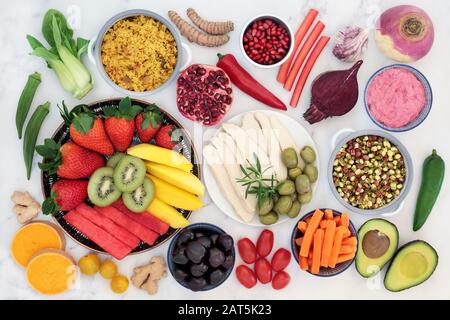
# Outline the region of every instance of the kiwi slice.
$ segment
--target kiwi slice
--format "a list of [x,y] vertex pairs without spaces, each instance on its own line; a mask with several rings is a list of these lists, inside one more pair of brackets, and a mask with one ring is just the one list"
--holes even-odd
[[91,202],[99,206],[107,206],[119,199],[122,193],[115,185],[113,175],[113,169],[109,167],[104,167],[96,170],[92,175],[89,180],[88,187],[88,196]]
[[118,152],[116,153],[108,159],[106,164],[108,167],[115,168],[118,163],[125,155],[124,153]]
[[135,190],[131,192],[127,192],[123,193],[122,198],[124,203],[128,209],[134,212],[142,212],[146,210],[150,204],[154,197],[154,184],[149,178],[145,177],[142,185]]
[[144,161],[138,158],[129,155],[125,155],[121,159],[116,166],[114,170],[114,182],[118,189],[124,192],[131,192],[137,189],[141,185],[142,185],[145,177],[146,171],[146,167]]

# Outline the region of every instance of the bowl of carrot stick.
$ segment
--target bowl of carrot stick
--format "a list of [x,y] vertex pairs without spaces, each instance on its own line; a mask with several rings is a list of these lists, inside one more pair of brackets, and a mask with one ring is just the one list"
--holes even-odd
[[339,274],[346,270],[353,262],[357,253],[358,243],[357,232],[347,213],[343,213],[330,209],[316,209],[303,216],[296,225],[292,233],[291,244],[293,255],[301,269],[317,276],[328,277]]

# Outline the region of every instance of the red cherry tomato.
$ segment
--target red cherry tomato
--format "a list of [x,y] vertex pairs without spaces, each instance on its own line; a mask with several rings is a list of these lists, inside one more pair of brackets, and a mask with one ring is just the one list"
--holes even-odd
[[252,241],[248,238],[243,238],[238,241],[238,248],[239,254],[243,261],[248,264],[253,264],[256,260],[256,250],[255,246]]
[[271,261],[271,267],[273,271],[278,272],[283,270],[289,265],[291,258],[291,253],[287,250],[283,248],[279,248],[274,254]]
[[272,288],[276,290],[280,290],[284,288],[288,285],[290,281],[290,277],[289,274],[284,271],[279,271],[281,272],[276,273],[272,281]]
[[257,281],[255,274],[250,268],[244,265],[241,265],[236,268],[236,275],[239,282],[245,287],[250,289],[256,285]]
[[254,267],[256,275],[258,281],[264,284],[265,284],[269,283],[272,279],[272,272],[271,265],[267,259],[263,258],[258,258],[255,263],[255,267]]
[[262,257],[265,257],[269,255],[273,247],[274,240],[274,236],[272,231],[266,229],[261,232],[261,233],[257,241],[257,245],[256,246],[258,255]]

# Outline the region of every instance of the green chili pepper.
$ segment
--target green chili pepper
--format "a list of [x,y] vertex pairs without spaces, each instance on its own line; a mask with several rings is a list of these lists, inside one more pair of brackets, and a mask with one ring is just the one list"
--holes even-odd
[[433,149],[432,154],[424,160],[423,168],[422,181],[417,201],[413,226],[413,230],[416,231],[420,229],[426,221],[436,201],[443,182],[445,171],[445,165],[444,161],[437,153],[435,149]]
[[28,181],[31,175],[31,171],[33,158],[37,139],[40,129],[42,125],[43,121],[49,112],[50,102],[46,102],[46,103],[37,107],[27,125],[24,136],[23,145],[23,154],[26,168],[27,176]]
[[29,75],[27,82],[22,92],[19,100],[17,109],[16,114],[16,125],[18,133],[19,139],[23,138],[22,137],[22,132],[25,121],[27,116],[37,88],[41,82],[41,75],[37,72]]

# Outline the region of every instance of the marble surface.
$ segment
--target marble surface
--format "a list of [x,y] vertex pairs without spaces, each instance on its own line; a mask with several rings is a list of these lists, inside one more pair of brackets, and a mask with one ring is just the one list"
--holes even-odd
[[[14,190],[27,190],[41,202],[40,174],[37,164],[39,157],[35,157],[31,181],[26,180],[22,156],[22,144],[17,140],[14,118],[18,98],[29,73],[40,71],[43,80],[34,101],[40,103],[49,100],[52,104],[51,111],[42,128],[38,142],[51,135],[61,122],[56,106],[62,99],[71,106],[77,102],[59,86],[54,74],[48,70],[40,59],[29,56],[30,49],[25,39],[27,32],[40,37],[40,26],[43,15],[48,8],[57,8],[69,16],[78,36],[93,38],[108,18],[117,13],[131,8],[142,8],[152,10],[164,15],[170,8],[182,12],[191,5],[210,19],[233,18],[236,29],[231,35],[231,41],[219,49],[190,45],[193,55],[192,62],[216,64],[216,52],[233,52],[246,68],[258,79],[287,103],[290,96],[275,80],[277,70],[263,70],[250,65],[239,51],[239,34],[246,21],[256,15],[268,12],[284,17],[295,30],[310,6],[320,9],[320,17],[326,24],[325,34],[333,35],[343,25],[354,23],[370,27],[381,11],[404,1],[358,0],[328,0],[306,1],[286,0],[279,3],[270,0],[222,1],[191,0],[181,1],[170,0],[158,1],[23,0],[10,2],[7,7],[3,1],[0,12],[0,40],[2,47],[0,58],[0,93],[1,105],[0,130],[2,137],[0,184],[0,299],[50,299],[36,294],[27,285],[23,270],[14,264],[9,253],[10,239],[19,226],[11,210],[10,196]],[[411,4],[421,5],[434,20],[436,37],[433,49],[424,59],[412,64],[424,73],[432,85],[434,96],[433,108],[426,121],[414,130],[396,135],[411,152],[416,173],[412,188],[400,213],[388,219],[397,225],[400,233],[400,245],[415,239],[424,239],[433,245],[439,253],[439,266],[430,280],[418,287],[396,294],[386,291],[381,283],[383,274],[369,281],[360,277],[353,266],[341,275],[331,278],[318,278],[303,272],[293,263],[287,268],[293,280],[287,289],[277,292],[266,286],[259,285],[250,291],[241,287],[233,275],[220,287],[210,292],[193,293],[182,287],[170,276],[160,282],[158,295],[152,296],[132,287],[123,296],[111,293],[108,282],[99,277],[79,276],[75,290],[51,299],[310,299],[389,299],[450,298],[449,275],[450,257],[448,231],[449,227],[447,210],[450,206],[448,178],[444,183],[440,197],[429,220],[421,230],[414,233],[411,228],[416,196],[419,188],[422,162],[434,147],[449,162],[450,151],[448,147],[450,110],[450,92],[448,84],[450,47],[448,39],[450,4],[447,0],[424,1],[410,0]],[[329,45],[313,69],[298,109],[289,109],[288,114],[302,123],[312,135],[319,147],[322,168],[326,167],[331,150],[330,142],[333,135],[341,128],[363,129],[376,128],[364,111],[361,95],[356,107],[347,115],[310,126],[300,118],[309,102],[309,85],[316,75],[326,70],[349,67],[333,58]],[[192,215],[192,222],[206,221],[220,226],[238,239],[245,235],[255,240],[260,229],[242,225],[226,217],[210,202],[202,209]],[[146,99],[157,103],[171,113],[195,136],[197,149],[201,148],[202,132],[179,114],[175,104],[175,91],[173,85],[161,93]],[[361,91],[371,74],[381,67],[393,63],[378,51],[371,36],[369,47],[359,74],[359,83]],[[318,189],[311,204],[303,212],[318,206],[342,209],[331,193],[324,172],[320,177]],[[130,276],[134,267],[148,261],[152,255],[166,255],[167,243],[150,252],[129,257],[119,263],[120,272]],[[87,63],[96,80],[95,87],[83,101],[87,103],[100,99],[120,96],[100,78],[94,65]],[[235,101],[225,120],[241,112],[267,108],[236,90]],[[288,247],[290,235],[295,222],[290,221],[272,228],[276,238],[275,247]],[[77,259],[88,251],[68,239],[67,251]],[[368,218],[351,213],[351,218],[358,227]]]

